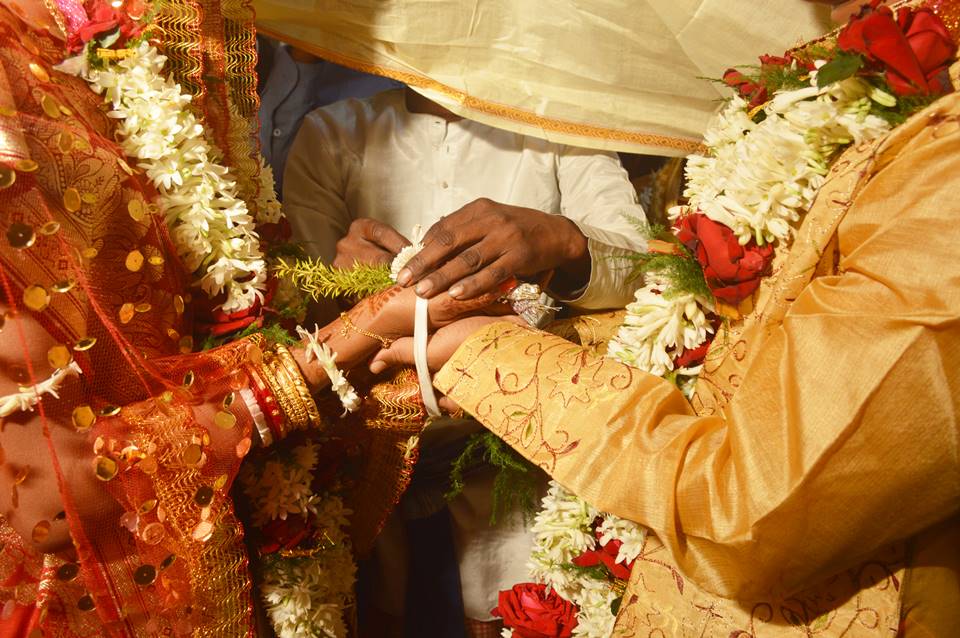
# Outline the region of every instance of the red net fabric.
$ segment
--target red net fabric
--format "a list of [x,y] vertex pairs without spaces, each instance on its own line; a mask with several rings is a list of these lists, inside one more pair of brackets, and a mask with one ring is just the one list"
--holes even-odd
[[131,170],[114,140],[114,125],[100,108],[100,99],[80,80],[51,69],[62,57],[62,44],[22,23],[14,14],[0,7],[0,298],[2,309],[0,396],[42,383],[72,358],[83,372],[64,379],[57,398],[47,393],[33,411],[18,411],[5,418],[0,438],[7,489],[0,497],[0,635],[28,635],[40,628],[45,636],[251,635],[251,585],[241,535],[228,492],[241,460],[251,445],[251,418],[233,392],[247,383],[241,369],[257,340],[247,340],[200,354],[181,354],[190,350],[186,279],[155,206],[155,194],[144,177]]

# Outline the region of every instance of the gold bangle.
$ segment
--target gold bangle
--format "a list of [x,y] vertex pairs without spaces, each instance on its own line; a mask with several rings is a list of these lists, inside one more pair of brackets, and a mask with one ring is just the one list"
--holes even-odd
[[[259,371],[261,377],[270,388],[283,415],[285,423],[292,429],[304,429],[310,419],[301,397],[294,387],[288,371],[275,351],[268,351],[264,353],[262,366]],[[281,438],[286,436],[288,430],[284,429],[281,433]]]
[[380,342],[383,349],[387,349],[394,343],[393,339],[386,338],[382,336],[359,327],[354,324],[346,312],[341,312],[340,316],[343,326],[340,331],[342,336],[347,337],[350,329],[362,335]]
[[310,425],[319,428],[323,423],[315,401],[292,354],[286,347],[278,345],[276,349],[276,354],[296,392],[306,414]]
[[284,363],[277,354],[273,353],[270,359],[270,366],[273,376],[282,395],[281,405],[288,418],[289,423],[292,429],[305,429],[309,421],[307,410]]

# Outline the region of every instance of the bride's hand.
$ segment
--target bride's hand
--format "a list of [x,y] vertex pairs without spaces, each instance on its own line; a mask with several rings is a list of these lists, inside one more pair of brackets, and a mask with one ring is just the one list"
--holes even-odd
[[[527,325],[523,320],[515,315],[498,317],[488,316],[473,316],[458,320],[440,328],[430,336],[427,345],[427,363],[430,371],[434,372],[443,366],[466,339],[485,326],[498,321],[511,321],[520,325]],[[369,366],[371,372],[377,375],[390,367],[414,365],[413,340],[410,336],[396,340],[389,348],[380,350],[374,357]]]
[[[368,329],[387,338],[395,339],[413,334],[414,318],[416,296],[412,288],[404,288],[395,286],[370,298],[367,303]],[[433,331],[464,317],[479,315],[486,316],[500,316],[512,313],[512,309],[508,305],[497,302],[502,293],[494,292],[469,300],[461,301],[444,294],[438,295],[429,300],[428,313],[428,328]]]
[[[338,319],[320,329],[316,336],[319,341],[327,343],[337,355],[337,365],[343,370],[348,370],[370,358],[379,346],[378,341],[398,339],[413,334],[416,296],[412,288],[394,287],[363,300],[347,313],[346,320]],[[438,295],[429,301],[428,312],[428,328],[432,331],[465,316],[474,315],[494,316],[512,312],[508,305],[497,303],[498,293],[493,293],[467,301],[458,301],[445,294]],[[290,349],[311,389],[315,390],[327,383],[327,378],[316,362],[308,363],[306,353],[302,344]]]

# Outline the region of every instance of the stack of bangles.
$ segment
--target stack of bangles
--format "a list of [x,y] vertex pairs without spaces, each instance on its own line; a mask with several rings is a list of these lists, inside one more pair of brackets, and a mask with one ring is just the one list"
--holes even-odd
[[244,368],[250,382],[250,389],[254,402],[247,401],[264,446],[282,439],[291,431],[321,426],[321,418],[317,406],[295,360],[287,348],[281,345],[275,345],[270,349],[264,350],[260,363],[251,363]]

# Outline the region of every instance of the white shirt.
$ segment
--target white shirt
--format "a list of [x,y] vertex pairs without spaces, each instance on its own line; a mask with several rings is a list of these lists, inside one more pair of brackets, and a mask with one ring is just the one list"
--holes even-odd
[[501,130],[468,120],[449,121],[433,115],[408,112],[402,90],[393,90],[363,99],[349,99],[315,110],[306,116],[289,156],[284,181],[284,206],[297,241],[303,242],[309,254],[331,263],[336,253],[336,242],[345,235],[352,220],[364,217],[387,223],[406,236],[417,223],[426,228],[478,198],[564,215],[575,222],[588,239],[592,273],[585,290],[568,304],[587,309],[621,307],[630,301],[638,283],[628,283],[630,263],[616,257],[645,250],[646,242],[629,219],[646,219],[627,175],[614,154],[579,149]]

